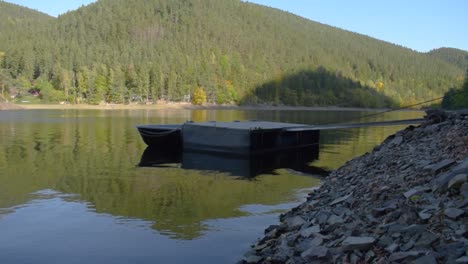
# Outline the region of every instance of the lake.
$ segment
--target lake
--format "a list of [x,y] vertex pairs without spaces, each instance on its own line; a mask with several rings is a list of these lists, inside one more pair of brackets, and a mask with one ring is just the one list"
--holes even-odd
[[[144,156],[146,148],[135,127],[139,124],[162,124],[181,123],[188,120],[205,121],[259,120],[311,124],[326,124],[350,121],[378,121],[422,117],[422,111],[396,112],[358,119],[373,112],[346,111],[214,110],[22,110],[18,111],[0,111],[0,263],[236,263],[269,225],[278,223],[279,214],[297,205],[304,200],[308,191],[320,184],[319,178],[310,175],[307,168],[332,170],[352,158],[370,151],[388,136],[403,128],[402,126],[322,131],[319,152],[312,155],[315,160],[307,160],[299,166],[285,162],[273,163],[277,158],[258,160],[225,160],[216,156],[185,156],[182,161],[170,159],[160,166],[141,166],[144,160],[153,158],[152,154]],[[210,165],[229,164],[226,169]],[[247,167],[248,175],[238,168]],[[302,157],[304,153],[295,153],[293,157]]]

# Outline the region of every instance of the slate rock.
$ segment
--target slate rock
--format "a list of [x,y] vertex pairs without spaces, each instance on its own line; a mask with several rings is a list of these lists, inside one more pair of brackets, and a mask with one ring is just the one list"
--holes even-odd
[[409,226],[408,226],[401,230],[402,232],[403,233],[408,236],[413,236],[422,233],[426,229],[424,225],[414,224]]
[[460,194],[466,199],[468,199],[468,182],[466,182],[461,186],[460,190]]
[[275,229],[280,229],[280,226],[278,225],[271,225],[265,229],[264,233],[266,234],[270,232]]
[[386,251],[390,253],[392,253],[396,251],[399,247],[400,246],[396,243],[394,243],[385,248]]
[[336,204],[340,203],[346,200],[352,196],[352,193],[347,195],[336,199],[330,203],[330,206],[332,206]]
[[332,213],[321,211],[315,215],[315,218],[319,224],[325,224],[327,221],[331,214]]
[[426,220],[430,219],[432,216],[432,214],[423,212],[419,212],[418,215],[420,219],[425,221]]
[[245,263],[256,263],[260,262],[263,258],[263,257],[256,255],[250,255],[244,258]]
[[332,214],[327,220],[327,223],[330,225],[340,224],[344,223],[344,219],[336,215]]
[[448,182],[448,189],[456,188],[457,189],[461,187],[463,183],[464,184],[467,181],[468,175],[464,173],[456,175]]
[[330,253],[328,249],[326,247],[322,246],[314,246],[305,251],[301,254],[301,257],[309,261],[321,259],[325,259],[330,257]]
[[462,242],[453,242],[453,243],[437,245],[436,250],[442,258],[444,258],[445,262],[443,263],[449,262],[453,262],[457,259],[464,255],[466,248],[465,250],[464,243]]
[[401,136],[397,136],[388,144],[393,145],[400,145],[403,141],[403,137]]
[[396,261],[402,263],[408,262],[409,261],[414,260],[421,256],[425,254],[425,252],[423,251],[411,251],[407,252],[397,252],[390,255],[388,259],[388,263]]
[[315,225],[310,227],[309,227],[300,231],[300,235],[303,237],[307,238],[313,235],[313,234],[320,233],[321,230],[319,225]]
[[417,187],[410,190],[409,190],[402,195],[406,196],[404,197],[408,199],[416,195],[418,195],[422,193],[430,190],[430,188],[426,187]]
[[415,244],[415,241],[411,239],[408,242],[400,246],[400,250],[404,252],[405,252],[413,248]]
[[448,217],[455,220],[462,216],[465,213],[464,210],[459,209],[455,208],[447,208],[446,210],[445,208],[444,214]]
[[376,239],[372,237],[358,237],[350,236],[345,239],[342,243],[343,248],[345,251],[358,250],[365,250],[371,248],[374,243],[375,243]]
[[437,261],[433,254],[428,254],[418,258],[411,262],[411,264],[437,264]]
[[307,222],[301,217],[299,216],[294,216],[285,219],[285,223],[291,228],[293,229],[298,227],[301,226]]
[[441,171],[455,164],[456,163],[454,160],[450,159],[445,159],[435,164],[431,165],[425,168],[428,170],[434,175],[439,173]]
[[461,257],[455,260],[456,263],[468,263],[468,256],[465,256]]
[[426,231],[424,232],[423,232],[418,240],[415,244],[415,247],[420,248],[430,248],[432,244],[438,240],[439,238],[434,234],[430,232]]

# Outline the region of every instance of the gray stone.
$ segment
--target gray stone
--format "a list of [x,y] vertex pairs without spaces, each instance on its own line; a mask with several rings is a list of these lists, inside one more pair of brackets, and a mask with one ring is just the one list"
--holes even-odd
[[461,187],[467,180],[468,177],[467,174],[463,173],[461,174],[455,175],[448,183],[448,189],[457,188],[457,189]]
[[412,264],[437,264],[437,261],[433,254],[429,254],[418,258],[415,260],[410,263]]
[[272,231],[272,230],[279,229],[280,229],[280,225],[271,225],[265,229],[264,233],[266,234]]
[[447,208],[446,210],[445,208],[444,214],[448,217],[455,220],[460,217],[465,213],[464,210],[462,210],[455,208]]
[[301,217],[299,216],[294,216],[285,219],[285,223],[291,228],[293,228],[293,229],[301,226],[307,222]]
[[449,262],[453,262],[457,259],[464,255],[465,251],[464,244],[463,242],[453,242],[453,243],[437,245],[436,250],[439,254],[439,255],[445,259],[445,263]]
[[430,188],[424,187],[417,187],[408,191],[403,194],[407,199],[411,198],[413,196],[418,195],[422,193],[430,190]]
[[279,262],[283,263],[287,261],[292,255],[293,257],[294,252],[292,248],[288,246],[288,244],[286,240],[282,240],[280,244],[279,244],[276,252],[271,258],[273,262]]
[[344,223],[344,219],[340,217],[333,214],[328,218],[328,220],[327,221],[329,225],[341,224]]
[[352,196],[352,193],[347,195],[336,199],[330,203],[330,206],[332,206],[336,204],[340,203],[346,200]]
[[390,253],[392,253],[396,251],[399,247],[399,245],[395,243],[392,244],[385,248],[386,251]]
[[418,215],[420,219],[425,221],[426,220],[430,219],[432,215],[429,213],[419,212]]
[[256,251],[260,251],[266,248],[267,246],[268,248],[268,244],[266,243],[262,243],[264,244],[258,244],[253,247],[254,250]]
[[331,214],[332,213],[321,211],[320,212],[316,214],[315,218],[319,224],[325,224],[330,216]]
[[464,256],[462,257],[461,257],[455,260],[455,262],[460,263],[468,263],[468,256]]
[[461,174],[468,174],[468,168],[465,167],[466,166],[468,167],[468,162],[466,158],[462,163],[458,165],[452,170],[438,176],[432,183],[432,189],[433,191],[442,192],[446,191],[448,187],[450,181],[457,176]]
[[383,235],[385,236],[383,236],[378,240],[377,244],[379,247],[383,247],[384,248],[388,247],[394,243],[394,241],[391,237],[387,236]]
[[438,240],[438,237],[434,234],[427,231],[425,232],[423,232],[420,237],[415,244],[415,247],[420,248],[430,248],[432,244]]
[[404,234],[408,236],[413,236],[422,233],[426,229],[424,225],[413,224],[403,229],[402,228],[402,233],[406,233]]
[[318,246],[316,247],[312,247],[302,253],[301,256],[303,258],[310,261],[312,260],[323,259],[327,258],[330,256],[330,252],[329,251],[326,247],[322,246]]
[[265,240],[269,240],[273,238],[275,238],[279,236],[279,232],[278,229],[274,229],[269,232],[270,233],[265,234]]
[[413,248],[415,244],[415,241],[411,239],[412,240],[410,240],[406,243],[404,245],[400,246],[400,250],[405,252],[406,251],[407,251]]
[[429,170],[433,175],[437,174],[441,171],[455,164],[456,162],[453,160],[449,159],[445,159],[437,163],[426,167],[425,169]]
[[464,171],[468,169],[468,157],[458,163],[453,170],[456,171]]
[[311,245],[314,246],[319,246],[323,244],[323,238],[319,237],[316,237],[311,241]]
[[303,230],[301,230],[300,234],[302,237],[306,237],[306,238],[311,236],[312,235],[316,233],[320,233],[321,230],[319,225],[316,225],[309,227]]
[[364,250],[368,249],[375,243],[376,239],[372,237],[356,237],[350,236],[345,239],[342,243],[343,248],[345,251],[356,250]]
[[403,141],[403,137],[401,136],[397,136],[388,144],[393,145],[400,145]]
[[460,194],[466,199],[468,199],[468,182],[466,182],[461,186],[460,190]]
[[255,255],[251,255],[245,258],[244,259],[245,262],[248,263],[256,263],[260,262],[263,258],[260,256]]
[[395,261],[402,262],[407,262],[418,258],[419,256],[424,255],[424,252],[422,251],[410,251],[408,252],[397,252],[390,255],[388,259],[388,263]]

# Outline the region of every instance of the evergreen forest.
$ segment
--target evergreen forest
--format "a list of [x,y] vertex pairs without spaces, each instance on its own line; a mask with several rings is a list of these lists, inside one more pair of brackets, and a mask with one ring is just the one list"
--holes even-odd
[[19,99],[26,95],[35,94],[44,102],[60,102],[98,104],[103,103],[144,103],[162,101],[226,104],[265,104],[274,105],[383,107],[407,105],[441,96],[451,88],[462,85],[467,64],[467,51],[451,49],[441,49],[423,53],[366,36],[311,21],[283,11],[237,0],[100,0],[55,18],[20,6],[0,1],[0,79],[1,97]]

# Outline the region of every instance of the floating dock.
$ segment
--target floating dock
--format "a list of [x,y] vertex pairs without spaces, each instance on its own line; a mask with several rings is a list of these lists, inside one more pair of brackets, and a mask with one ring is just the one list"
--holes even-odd
[[285,123],[260,121],[208,122],[189,122],[179,125],[142,125],[137,127],[145,143],[149,146],[157,147],[160,146],[169,147],[186,150],[211,152],[217,153],[239,155],[255,155],[284,150],[319,145],[320,130],[353,128],[373,126],[384,126],[422,123],[425,119],[411,119],[409,120],[401,120],[377,122],[322,125],[309,125]]
[[185,150],[189,150],[213,152],[238,155],[252,155],[287,149],[300,148],[319,144],[319,130],[311,130],[289,131],[288,129],[304,127],[306,125],[285,123],[258,121],[236,121],[234,122],[203,122],[199,123],[187,122],[181,125],[143,125],[137,127],[145,143],[150,146],[158,146],[160,143],[165,145],[169,144],[175,147],[181,147]]

